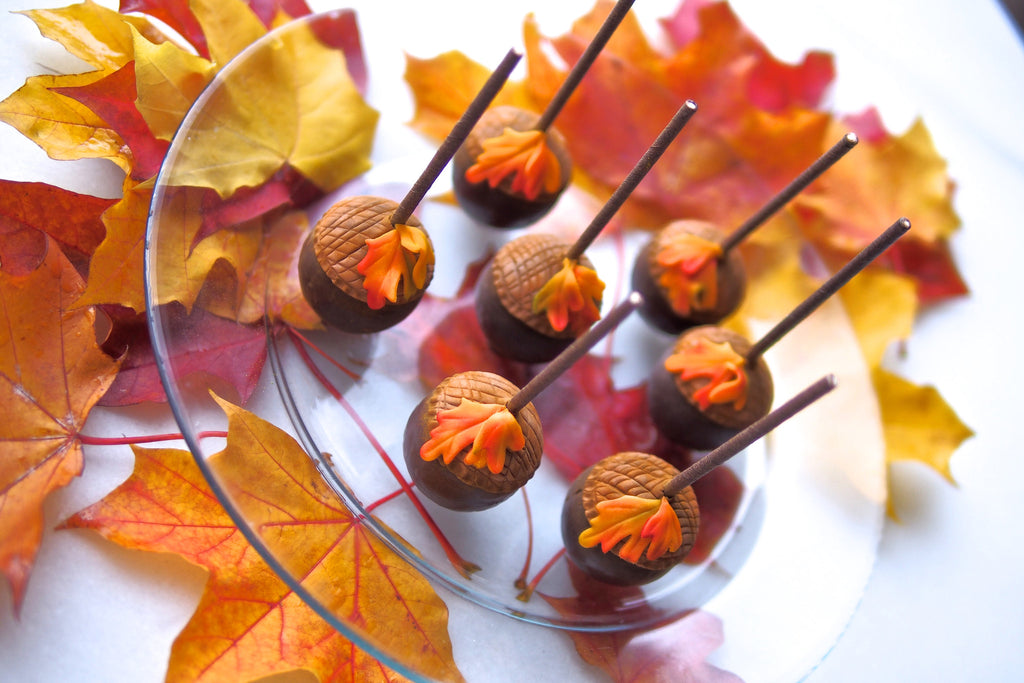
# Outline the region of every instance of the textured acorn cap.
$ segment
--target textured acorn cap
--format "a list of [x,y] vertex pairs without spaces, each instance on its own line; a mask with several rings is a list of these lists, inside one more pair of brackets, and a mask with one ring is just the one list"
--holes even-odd
[[[655,500],[662,498],[664,487],[679,471],[661,458],[641,452],[622,452],[599,461],[591,468],[584,481],[581,498],[584,513],[588,522],[596,517],[598,502],[628,495]],[[656,560],[649,560],[644,553],[636,565],[656,572],[675,566],[689,553],[695,543],[699,525],[699,509],[692,487],[687,487],[679,493],[668,499],[681,524],[683,542],[676,551],[667,552]],[[617,555],[625,540],[610,551]]]
[[[466,169],[473,165],[483,152],[483,142],[488,139],[498,137],[508,128],[518,131],[528,131],[534,129],[539,119],[538,114],[513,106],[496,106],[484,113],[454,157],[455,168],[464,173]],[[546,132],[547,144],[558,159],[561,173],[559,188],[555,193],[549,194],[542,193],[535,201],[542,202],[560,194],[571,180],[572,166],[571,161],[564,138],[555,128],[551,127]],[[507,177],[496,187],[509,195],[512,181],[511,177]]]
[[542,192],[533,200],[511,192],[512,176],[505,177],[496,187],[491,188],[488,182],[470,183],[465,176],[467,169],[472,166],[483,151],[483,141],[501,135],[507,127],[517,131],[526,131],[534,128],[539,118],[537,114],[513,106],[499,106],[486,111],[452,159],[453,191],[463,209],[476,220],[497,228],[513,228],[528,225],[538,220],[552,208],[572,178],[572,161],[563,137],[554,127],[546,129],[547,144],[559,162],[560,180],[558,189],[552,193]]
[[[351,297],[365,302],[367,298],[362,275],[357,272],[357,265],[368,253],[367,240],[379,237],[393,230],[391,216],[398,207],[397,203],[389,199],[371,196],[355,196],[341,200],[329,208],[313,228],[313,248],[317,263],[335,286]],[[422,295],[422,290],[407,298],[399,286],[397,305]],[[411,216],[405,224],[422,229],[423,225],[416,216]],[[424,290],[433,276],[433,264],[427,268],[427,278]]]
[[490,507],[505,499],[524,485],[533,475],[539,466],[543,450],[543,439],[539,414],[530,402],[516,416],[526,441],[524,448],[507,453],[503,470],[496,474],[487,469],[466,464],[462,453],[447,465],[440,458],[427,462],[419,456],[419,449],[429,438],[430,431],[438,425],[437,412],[457,407],[464,398],[484,404],[505,404],[520,389],[501,376],[489,372],[472,371],[455,374],[445,379],[417,406],[407,426],[404,453],[410,472],[420,489],[434,501],[449,508],[471,510]]
[[686,315],[673,307],[668,294],[658,282],[668,269],[657,262],[657,254],[681,234],[692,234],[712,242],[720,242],[725,235],[713,224],[697,220],[679,220],[669,224],[657,232],[651,240],[640,251],[633,273],[633,287],[645,295],[645,307],[640,311],[651,323],[668,332],[677,333],[696,325],[718,323],[737,309],[742,302],[746,291],[746,274],[739,252],[734,248],[718,262],[717,281],[718,294],[715,306],[702,310],[693,309]]
[[[748,378],[747,398],[743,409],[737,411],[731,403],[712,404],[705,410],[701,411],[709,420],[732,429],[742,429],[770,412],[774,394],[774,386],[770,371],[764,359],[759,359],[754,365],[747,364],[743,366]],[[734,351],[741,356],[746,356],[752,345],[744,336],[726,328],[708,325],[694,328],[689,330],[678,338],[672,348],[672,353],[680,351],[698,337],[716,343],[728,342]],[[689,403],[698,407],[693,395],[710,381],[706,378],[696,378],[684,381],[678,375],[674,375],[676,387]]]
[[[564,258],[571,244],[548,234],[529,234],[518,238],[506,244],[496,253],[490,268],[490,275],[501,304],[511,315],[542,335],[557,339],[572,339],[576,336],[569,325],[563,331],[556,331],[549,322],[545,311],[533,312],[533,298],[551,278],[561,270]],[[584,255],[578,263],[592,269],[592,262]]]

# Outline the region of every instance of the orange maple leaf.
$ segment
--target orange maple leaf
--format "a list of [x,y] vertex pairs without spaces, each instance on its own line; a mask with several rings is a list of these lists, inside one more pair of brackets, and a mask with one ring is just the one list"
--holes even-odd
[[365,240],[369,250],[357,266],[357,271],[364,276],[363,285],[367,292],[367,304],[372,309],[381,309],[385,304],[385,300],[395,304],[398,300],[398,289],[401,284],[404,298],[409,298],[426,286],[428,268],[435,262],[433,248],[425,232],[417,227],[399,223],[391,230],[379,237]]
[[648,560],[656,560],[666,553],[677,550],[682,544],[682,530],[677,516],[667,498],[651,499],[628,495],[601,501],[596,504],[597,514],[590,522],[590,526],[579,534],[578,540],[581,545],[588,548],[600,544],[603,552],[608,553],[621,542],[625,541],[617,554],[622,558],[635,564],[646,553]]
[[694,397],[701,409],[706,409],[713,403],[718,404],[731,402],[736,410],[741,410],[746,402],[748,381],[744,367],[745,359],[734,351],[729,342],[715,343],[698,336],[684,348],[668,356],[664,363],[665,370],[676,374],[685,381],[698,378],[707,378],[708,382],[694,393]]
[[[90,528],[127,548],[177,553],[211,573],[198,609],[173,645],[167,680],[242,680],[295,669],[309,669],[322,680],[395,680],[399,676],[359,649],[325,621],[264,563],[220,506],[187,450],[135,448],[136,466],[132,476],[113,493],[68,520],[67,527]],[[428,583],[362,524],[331,491],[295,439],[271,424],[227,402],[219,401],[229,419],[226,449],[210,457],[209,464],[249,522],[288,571],[344,622],[412,669],[439,680],[462,681],[453,660],[447,628],[447,608]]]
[[503,404],[485,404],[463,398],[457,407],[437,412],[437,426],[431,430],[430,439],[421,446],[420,455],[427,462],[442,457],[444,463],[449,464],[461,453],[470,448],[463,459],[467,464],[481,469],[486,466],[495,475],[503,470],[507,452],[520,450],[525,447],[525,437],[521,427],[515,417]]
[[670,244],[666,244],[655,256],[658,264],[666,269],[659,279],[659,283],[667,291],[672,307],[682,315],[689,315],[693,309],[709,309],[715,306],[717,299],[717,268],[722,252],[721,246],[716,243],[688,233],[680,233]]
[[546,131],[537,130],[519,131],[506,127],[501,135],[482,141],[483,151],[478,157],[475,163],[466,170],[465,177],[471,183],[487,182],[491,188],[498,187],[507,177],[512,176],[511,192],[523,196],[532,201],[542,193],[552,194],[558,191],[561,181],[561,168],[558,160],[548,144]]
[[14,276],[0,269],[0,405],[4,406],[0,429],[0,570],[12,587],[15,609],[20,608],[43,529],[43,501],[50,492],[66,485],[82,471],[82,451],[78,433],[89,412],[113,381],[119,364],[99,349],[94,332],[95,312],[90,308],[74,308],[74,303],[84,286],[79,274],[50,239],[41,266],[24,276]]
[[544,284],[534,297],[532,305],[535,314],[546,310],[548,321],[557,332],[564,330],[571,325],[571,330],[579,335],[600,318],[599,306],[605,285],[599,278],[594,270],[569,259],[563,259],[562,268]]

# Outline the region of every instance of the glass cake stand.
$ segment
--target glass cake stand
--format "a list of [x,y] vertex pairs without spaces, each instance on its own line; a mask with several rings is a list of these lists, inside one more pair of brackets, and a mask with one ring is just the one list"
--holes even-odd
[[[371,336],[289,328],[276,316],[239,320],[240,282],[215,265],[190,310],[175,301],[199,240],[222,238],[227,263],[233,238],[304,216],[311,226],[331,203],[347,195],[370,194],[400,198],[425,165],[435,147],[388,114],[387,105],[403,87],[394,74],[374,71],[374,65],[400,61],[400,48],[380,37],[384,12],[361,7],[361,28],[370,68],[369,102],[381,111],[372,171],[304,206],[253,210],[247,205],[242,223],[230,219],[248,188],[227,197],[186,183],[211,130],[253,125],[234,94],[297,41],[330,34],[340,15],[328,12],[293,21],[257,41],[224,67],[195,103],[175,137],[155,187],[147,239],[147,290],[150,331],[170,404],[187,442],[212,489],[255,549],[296,595],[356,645],[415,680],[457,678],[459,674],[428,662],[408,634],[423,627],[419,619],[440,619],[460,675],[474,681],[600,677],[600,672],[575,653],[571,634],[669,630],[695,613],[712,613],[724,623],[725,640],[710,661],[729,671],[757,670],[764,680],[799,679],[824,657],[856,607],[876,555],[885,499],[882,435],[873,394],[852,330],[838,305],[827,305],[769,354],[778,396],[785,398],[828,371],[838,376],[841,389],[729,463],[720,483],[705,495],[724,499],[718,530],[702,555],[643,588],[612,590],[581,577],[560,554],[559,515],[569,476],[548,457],[524,491],[493,509],[476,513],[452,513],[415,494],[400,453],[405,420],[431,386],[426,356],[459,333],[454,321],[471,306],[471,293],[458,289],[468,271],[518,232],[499,232],[475,223],[449,202],[427,200],[418,211],[436,246],[438,268],[426,306],[394,328]],[[641,392],[647,369],[671,340],[633,317],[587,358],[586,375],[613,398],[586,389],[595,406],[616,406]],[[249,360],[259,380],[245,389],[192,369],[187,351],[210,341],[231,354],[233,333],[258,350]],[[598,241],[588,253],[607,283],[606,310],[625,294],[629,263],[646,234],[628,230]],[[256,448],[228,468],[223,451],[244,428],[233,423],[225,441],[227,403],[262,423],[255,442],[279,435],[292,446]],[[538,403],[546,429],[558,423],[567,391],[581,391],[582,380],[552,386]],[[263,263],[294,273],[293,250],[268,250]],[[447,369],[467,370],[488,352],[471,348]],[[265,307],[279,294],[269,287],[244,292]],[[591,411],[587,428],[601,429],[612,416]],[[224,167],[253,162],[224,149]],[[638,428],[637,445],[654,443],[650,427]],[[311,533],[315,525],[333,525],[339,533]],[[442,176],[433,191],[443,195],[449,181]],[[411,605],[425,592],[434,606]],[[552,445],[571,454],[572,442]],[[537,369],[514,365],[524,376]],[[301,185],[283,183],[294,196]],[[344,550],[352,533],[361,540]]]

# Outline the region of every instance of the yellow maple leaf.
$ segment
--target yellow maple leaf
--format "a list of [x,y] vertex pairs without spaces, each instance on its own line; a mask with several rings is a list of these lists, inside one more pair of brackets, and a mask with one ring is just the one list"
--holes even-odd
[[232,76],[206,92],[203,105],[190,127],[192,143],[180,145],[174,165],[168,170],[166,181],[172,185],[213,188],[222,197],[228,197],[239,188],[259,186],[288,163],[326,193],[367,170],[378,114],[364,101],[348,72],[343,54],[322,44],[307,25],[299,25],[282,35],[271,49],[259,50],[233,65]]
[[153,134],[160,139],[171,140],[194,101],[214,76],[215,68],[212,63],[169,42],[155,44],[133,29],[132,34],[135,59],[135,69],[137,96],[136,107]]
[[76,302],[76,306],[103,304],[117,304],[140,312],[145,310],[145,290],[143,270],[146,226],[152,195],[151,183],[136,185],[127,177],[121,199],[105,211],[101,217],[107,233],[90,260],[90,275],[85,290]]
[[928,386],[919,386],[882,369],[876,369],[872,376],[881,411],[887,451],[887,459],[890,463],[899,460],[914,460],[930,466],[943,475],[948,481],[953,482],[949,462],[953,453],[963,441],[975,433],[961,421],[935,388]]
[[[406,67],[404,77],[412,90],[415,110],[410,125],[416,130],[434,139],[444,139],[491,74],[490,69],[472,60],[460,51],[450,51],[429,59],[421,59],[406,54]],[[494,100],[492,106],[510,105],[530,110],[538,108],[519,83],[507,83]]]
[[109,159],[127,173],[131,167],[131,155],[120,136],[89,108],[69,97],[56,93],[52,89],[87,85],[95,82],[105,75],[101,70],[86,73],[67,75],[43,75],[30,77],[21,88],[0,103],[0,121],[6,122],[38,145],[52,158],[58,160],[72,160],[90,158]]
[[58,9],[38,9],[18,12],[28,17],[35,23],[42,35],[59,43],[69,52],[102,72],[116,71],[134,58],[132,29],[154,43],[165,42],[166,36],[145,17],[125,15],[101,6],[90,0],[79,3]]
[[221,68],[243,50],[268,32],[259,19],[243,0],[189,0],[189,7],[202,28],[212,61]]

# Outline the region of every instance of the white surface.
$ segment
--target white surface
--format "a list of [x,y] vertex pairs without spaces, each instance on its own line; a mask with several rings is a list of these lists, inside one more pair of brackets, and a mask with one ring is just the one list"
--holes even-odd
[[[780,57],[794,60],[808,48],[824,48],[838,56],[834,108],[846,113],[877,105],[891,130],[901,132],[918,115],[925,120],[958,185],[956,204],[965,226],[952,245],[973,295],[924,314],[898,370],[917,381],[935,384],[978,435],[964,445],[952,461],[958,489],[919,465],[899,465],[893,470],[894,502],[903,522],[886,522],[878,562],[859,610],[833,652],[809,679],[812,683],[856,681],[957,680],[1012,681],[1024,670],[1024,594],[1017,581],[1024,554],[1024,533],[1017,521],[1024,466],[1013,434],[1011,382],[1024,380],[1019,354],[977,346],[1019,338],[1023,270],[1015,261],[1024,246],[1018,219],[1024,212],[1024,129],[1018,122],[1024,106],[1024,50],[995,3],[909,0],[826,4],[804,0],[734,1],[740,18]],[[170,642],[193,610],[203,576],[179,560],[123,551],[84,532],[48,533],[42,546],[19,622],[11,619],[10,596],[0,590],[0,669],[9,680],[161,680]],[[50,161],[31,143],[6,126],[0,129],[0,178],[48,181],[79,191],[115,197],[120,175],[108,164]],[[401,25],[390,24],[403,48],[418,56],[436,53],[439,44],[460,48],[482,61],[495,62],[510,44],[484,37],[481,18],[465,12],[463,25],[446,36],[419,29],[459,2],[452,0],[403,6]],[[37,33],[27,18],[0,14],[0,96],[14,91],[28,74],[82,70],[82,65]],[[49,501],[47,509],[53,523],[101,497],[130,473],[131,457],[126,448],[87,448],[85,476]],[[556,32],[591,3],[577,0],[544,4],[538,12],[546,33]],[[524,1],[477,8],[517,41],[519,21],[531,4]],[[638,0],[638,8],[647,23],[673,9],[674,1]],[[144,410],[141,434],[174,429],[167,419]],[[117,416],[105,415],[89,421],[88,433],[107,433]],[[57,6],[65,3],[4,0],[4,9]],[[369,8],[361,13],[364,30],[374,21]],[[167,601],[149,599],[154,590],[167,591]],[[378,6],[394,15],[394,3],[359,3]]]

